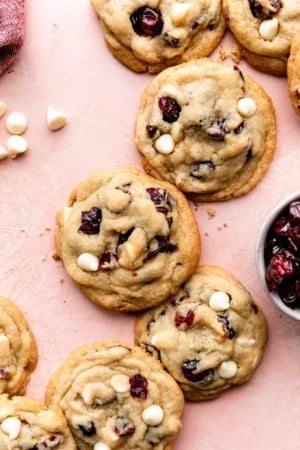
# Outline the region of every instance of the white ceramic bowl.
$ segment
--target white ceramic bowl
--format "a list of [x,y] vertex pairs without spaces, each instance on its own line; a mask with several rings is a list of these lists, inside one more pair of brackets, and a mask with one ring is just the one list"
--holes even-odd
[[264,259],[264,246],[267,234],[271,226],[274,221],[279,215],[291,202],[295,200],[300,199],[300,192],[291,195],[277,205],[270,213],[266,218],[262,226],[258,236],[256,251],[256,257],[258,274],[262,284],[268,296],[277,307],[281,311],[287,315],[297,320],[300,320],[300,308],[293,309],[285,305],[277,293],[273,291],[269,291],[265,279],[265,273],[266,267]]

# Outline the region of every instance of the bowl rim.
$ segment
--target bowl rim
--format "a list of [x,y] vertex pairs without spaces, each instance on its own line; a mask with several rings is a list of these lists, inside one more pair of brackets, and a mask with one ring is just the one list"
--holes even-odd
[[269,291],[266,283],[265,276],[264,248],[264,245],[267,234],[271,225],[283,209],[288,206],[289,203],[297,199],[300,199],[300,191],[289,195],[277,204],[267,215],[260,229],[257,240],[256,247],[256,262],[258,275],[261,283],[267,295],[272,301],[278,309],[288,316],[300,321],[300,308],[292,309],[285,305],[276,292]]

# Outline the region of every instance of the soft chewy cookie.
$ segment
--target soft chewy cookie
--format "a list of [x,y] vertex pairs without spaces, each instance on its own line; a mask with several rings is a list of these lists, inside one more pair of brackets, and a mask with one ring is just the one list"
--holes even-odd
[[146,171],[154,177],[167,180],[173,183],[193,200],[200,201],[220,201],[244,195],[258,183],[268,169],[274,153],[276,137],[276,124],[275,115],[271,99],[259,85],[236,67],[232,67],[209,59],[204,58],[166,69],[155,77],[146,88],[142,95],[136,121],[136,145],[143,158],[143,164]]
[[175,381],[162,367],[160,363],[138,347],[129,346],[119,342],[99,342],[76,349],[64,362],[53,375],[47,387],[46,402],[57,405],[63,409],[79,449],[90,450],[110,450],[114,449],[131,450],[170,450],[174,439],[181,426],[181,420],[184,404],[182,392]]
[[133,0],[122,1],[122,6],[119,2],[112,0],[91,0],[92,5],[101,19],[105,39],[114,56],[131,69],[137,72],[148,71],[154,73],[158,72],[167,67],[193,58],[209,56],[222,39],[225,29],[225,20],[221,11],[221,0],[192,0],[188,1],[160,0],[151,0],[146,2]]
[[24,394],[26,386],[29,381],[32,371],[35,369],[37,360],[37,348],[35,339],[29,328],[26,320],[20,309],[10,300],[0,295],[0,388],[0,394],[6,393],[10,395]]
[[300,32],[299,35],[293,39],[291,45],[290,54],[288,60],[287,69],[287,73],[288,89],[291,103],[296,113],[300,115]]
[[300,5],[298,1],[292,0],[223,0],[223,9],[227,22],[229,28],[237,40],[243,47],[242,53],[249,63],[257,69],[266,72],[277,75],[286,75],[287,65],[291,42],[293,38],[300,30]]
[[200,241],[198,227],[193,214],[184,196],[171,184],[158,181],[133,168],[124,168],[111,171],[100,171],[93,174],[84,181],[72,192],[68,206],[58,213],[57,219],[56,238],[57,253],[62,260],[68,273],[84,293],[94,302],[109,309],[124,311],[132,311],[141,310],[159,304],[178,288],[194,271],[198,264],[200,249]]
[[259,309],[248,292],[233,276],[223,269],[216,266],[201,266],[193,276],[170,301],[139,315],[136,321],[135,333],[136,343],[160,360],[166,369],[179,384],[188,400],[197,401],[215,398],[230,387],[244,383],[252,376],[262,357],[267,337],[267,325],[263,314]]
[[32,398],[23,396],[16,396],[9,398],[5,393],[0,396],[0,450],[41,450],[45,449],[66,450],[77,450],[73,437],[68,427],[67,422],[61,410],[56,406],[47,407],[44,403]]

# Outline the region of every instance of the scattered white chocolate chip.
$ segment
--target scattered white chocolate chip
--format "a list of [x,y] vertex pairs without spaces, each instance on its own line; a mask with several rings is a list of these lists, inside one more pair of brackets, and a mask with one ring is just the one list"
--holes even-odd
[[249,339],[247,338],[240,337],[236,340],[236,344],[240,345],[242,347],[252,347],[255,343],[256,342],[254,338]]
[[0,145],[0,160],[5,159],[7,156],[8,158],[8,153],[6,149],[4,147]]
[[7,151],[9,156],[14,159],[15,158],[21,154],[25,153],[28,149],[28,144],[26,139],[22,136],[14,135],[12,135],[8,137],[7,142]]
[[191,3],[187,2],[188,3],[182,3],[176,2],[172,4],[171,18],[174,25],[178,25],[183,22],[187,14],[191,7]]
[[165,155],[169,154],[173,152],[175,146],[173,138],[170,134],[163,134],[156,140],[155,145],[156,150],[160,153]]
[[5,102],[1,101],[0,102],[0,118],[5,114],[6,110],[6,106]]
[[66,124],[67,118],[65,113],[59,110],[58,110],[51,106],[49,106],[47,112],[47,124],[49,129],[53,131],[55,131],[61,128]]
[[5,419],[2,421],[1,426],[2,431],[8,435],[11,440],[13,440],[17,438],[20,432],[21,426],[21,422],[18,418],[14,417],[9,417]]
[[26,129],[28,125],[27,117],[23,114],[18,112],[13,112],[8,115],[8,116],[6,120],[6,127],[10,134],[19,135],[23,133]]
[[94,445],[94,450],[111,450],[106,444],[99,442]]
[[236,375],[237,371],[237,364],[233,361],[225,361],[221,363],[221,364],[218,368],[218,373],[220,377],[224,379],[228,379],[232,378]]
[[279,27],[279,23],[277,18],[273,17],[272,19],[264,20],[260,23],[259,28],[259,33],[261,37],[265,40],[271,41],[275,38],[278,33]]
[[247,118],[251,117],[256,113],[257,107],[256,103],[252,98],[248,97],[242,97],[237,103],[237,110],[241,115],[242,116]]
[[98,271],[99,265],[99,258],[96,256],[90,253],[82,253],[77,259],[77,263],[79,267],[83,270],[87,271],[94,272]]
[[110,384],[115,391],[119,393],[124,393],[128,391],[129,391],[130,387],[129,381],[129,377],[123,374],[117,374],[113,376],[110,381]]
[[212,294],[209,299],[209,307],[215,311],[223,311],[229,308],[230,304],[230,298],[228,294],[224,292],[221,291],[217,291]]
[[148,425],[152,426],[156,426],[160,424],[163,421],[164,415],[163,409],[158,405],[151,405],[151,406],[143,410],[142,414],[142,418],[144,422]]

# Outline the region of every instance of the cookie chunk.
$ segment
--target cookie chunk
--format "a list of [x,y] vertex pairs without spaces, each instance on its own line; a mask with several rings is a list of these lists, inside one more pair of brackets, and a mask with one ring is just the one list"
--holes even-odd
[[46,394],[46,402],[60,406],[64,412],[79,449],[109,450],[113,449],[168,450],[172,449],[172,442],[180,429],[184,403],[182,392],[171,376],[164,370],[159,362],[150,356],[140,348],[126,345],[120,342],[98,342],[77,349],[67,358],[50,379]]
[[226,200],[246,194],[259,182],[267,170],[273,157],[276,139],[276,119],[271,99],[259,85],[239,70],[237,66],[232,67],[215,61],[204,58],[169,68],[159,74],[151,81],[142,94],[136,122],[136,145],[143,158],[144,171],[157,178],[166,180],[174,184],[194,201],[215,201]]
[[290,54],[288,60],[287,69],[287,73],[288,89],[290,100],[296,114],[300,114],[300,33],[296,38],[294,38],[291,44]]
[[35,369],[37,361],[37,348],[35,339],[29,328],[26,320],[20,309],[10,300],[0,295],[0,327],[1,331],[0,336],[0,394],[6,393],[10,395],[19,395],[24,394],[27,383],[28,384],[32,371]]
[[159,304],[178,288],[197,269],[200,253],[200,240],[198,227],[193,214],[184,196],[171,184],[158,181],[133,168],[125,168],[112,171],[100,171],[93,174],[79,185],[71,194],[69,206],[60,211],[57,217],[56,240],[57,253],[62,260],[68,273],[84,293],[94,302],[109,309],[123,311],[138,311]]
[[39,450],[51,448],[57,450],[77,450],[75,442],[68,427],[67,422],[61,410],[56,406],[50,406],[48,409],[45,404],[33,398],[22,396],[16,396],[9,398],[5,393],[0,396],[0,448],[4,450]]
[[157,0],[145,2],[130,0],[121,3],[111,0],[91,0],[91,4],[100,17],[105,39],[113,55],[125,65],[137,72],[148,72],[156,73],[169,66],[191,59],[210,55],[222,39],[226,26],[221,7],[221,0],[200,0],[183,2],[170,0]]
[[223,11],[227,21],[227,25],[236,39],[243,47],[243,55],[250,64],[257,69],[265,72],[277,75],[286,75],[288,58],[292,39],[300,30],[300,6],[299,2],[292,0],[285,0],[284,2],[279,0],[223,0]]
[[200,266],[198,270],[176,295],[167,302],[138,316],[136,321],[135,332],[136,343],[160,360],[166,369],[180,385],[187,400],[196,401],[213,399],[232,386],[239,385],[250,379],[262,358],[267,338],[267,324],[263,314],[254,302],[251,296],[241,284],[228,272],[218,266]]

